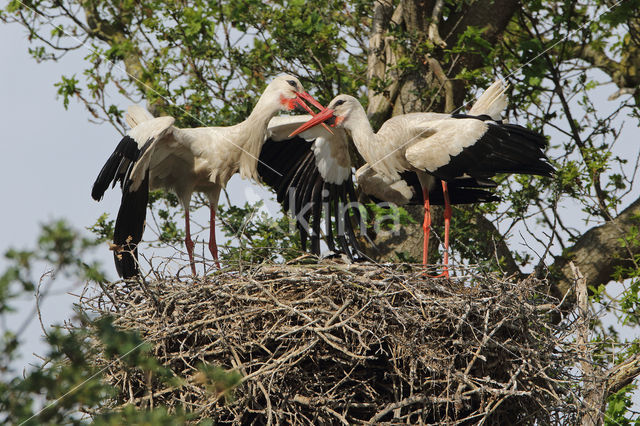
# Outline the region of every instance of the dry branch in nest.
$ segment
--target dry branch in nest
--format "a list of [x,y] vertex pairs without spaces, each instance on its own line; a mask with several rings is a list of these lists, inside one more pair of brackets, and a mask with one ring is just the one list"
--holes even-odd
[[[106,291],[82,301],[83,310],[100,315],[114,315],[117,327],[139,331],[144,339],[153,343],[155,356],[183,382],[179,385],[167,385],[121,363],[108,361],[99,355],[95,364],[106,369],[106,379],[120,391],[109,410],[131,403],[141,407],[164,405],[170,409],[180,407],[195,414],[195,419],[211,418],[221,424],[267,424],[404,423],[493,424],[552,423],[575,419],[576,407],[567,401],[580,401],[575,379],[568,374],[575,362],[573,352],[564,347],[572,326],[550,327],[547,310],[557,302],[535,292],[540,282],[529,280],[517,283],[485,276],[472,276],[451,280],[424,278],[419,271],[399,266],[325,264],[298,266],[273,265],[257,267],[239,272],[223,272],[191,282],[169,277],[144,283],[115,283]],[[243,376],[230,401],[208,391],[198,378],[198,366],[203,363],[237,371]]]

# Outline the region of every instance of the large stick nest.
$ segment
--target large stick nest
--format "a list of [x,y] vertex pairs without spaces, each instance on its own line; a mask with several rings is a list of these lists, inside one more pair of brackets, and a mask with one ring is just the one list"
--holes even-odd
[[[570,369],[575,361],[563,346],[570,329],[550,326],[548,309],[555,303],[534,290],[541,284],[533,279],[517,283],[485,276],[449,280],[424,278],[419,271],[394,266],[325,264],[300,266],[269,265],[236,272],[222,272],[195,281],[164,277],[141,282],[115,283],[92,298],[82,299],[83,310],[115,317],[115,324],[123,329],[138,330],[144,339],[153,343],[155,356],[183,382],[171,386],[121,362],[106,359],[100,351],[94,363],[105,368],[106,380],[120,390],[109,410],[128,404],[144,407],[164,405],[171,410],[178,407],[194,413],[195,420],[210,418],[221,424],[333,423],[433,423],[464,424],[480,422],[492,424],[551,423],[572,418]],[[203,382],[199,367],[204,364],[237,371],[243,376],[240,383],[233,391],[233,398],[222,397]]]

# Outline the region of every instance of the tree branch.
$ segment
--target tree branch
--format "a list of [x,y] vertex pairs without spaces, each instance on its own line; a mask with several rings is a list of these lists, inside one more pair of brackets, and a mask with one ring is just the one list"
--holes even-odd
[[608,371],[607,376],[608,380],[607,381],[606,396],[607,398],[631,383],[636,378],[640,375],[640,353],[636,353],[619,364],[613,367]]
[[[577,266],[584,276],[588,287],[597,287],[612,280],[613,272],[619,267],[629,267],[633,266],[632,254],[628,248],[619,242],[632,228],[640,226],[640,197],[611,221],[591,229],[581,236],[572,247],[565,251],[564,255],[556,257],[554,264],[550,268],[552,275],[550,279],[553,293],[560,299],[572,290],[573,276],[570,266],[571,260]],[[570,294],[565,301],[565,308],[572,306],[575,302],[575,295]]]
[[488,258],[494,257],[498,258],[496,259],[503,271],[508,275],[514,275],[518,278],[522,278],[523,275],[515,260],[511,251],[506,243],[504,237],[495,227],[493,223],[484,216],[482,214],[476,213],[472,219],[473,223],[481,233],[486,234],[494,243],[492,249],[488,246],[489,251],[484,255]]
[[[369,48],[367,72],[368,94],[369,101],[368,110],[368,115],[373,126],[377,128],[389,117],[400,87],[398,71],[389,72],[388,70],[396,66],[398,57],[402,53],[394,51],[390,44],[394,41],[394,37],[385,35],[392,23],[399,24],[402,16],[402,3],[394,12],[393,3],[389,0],[377,0],[374,7],[374,15],[372,21],[372,27],[369,42]],[[376,85],[386,85],[385,89],[381,92],[379,87],[372,87]],[[391,82],[387,85],[389,78]]]
[[580,44],[571,40],[567,40],[565,43],[566,54],[571,58],[576,58],[581,59],[598,68],[610,76],[615,83],[620,87],[624,86],[625,79],[621,72],[621,64],[618,62],[608,57],[604,51],[600,48],[595,47],[588,44]]
[[[82,2],[81,5],[85,12],[87,21],[89,35],[103,41],[111,46],[122,43],[129,42],[134,43],[125,33],[125,29],[129,23],[118,20],[114,22],[108,22],[100,17],[100,12],[96,9],[96,4],[89,2]],[[148,80],[145,76],[144,70],[145,68],[142,62],[142,58],[137,47],[126,50],[122,60],[124,64],[126,72],[142,93],[146,94],[149,90]],[[155,112],[153,106],[149,105],[152,113]]]

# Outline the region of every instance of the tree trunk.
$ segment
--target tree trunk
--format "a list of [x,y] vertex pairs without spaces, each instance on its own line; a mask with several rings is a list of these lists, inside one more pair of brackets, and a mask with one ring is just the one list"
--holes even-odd
[[[552,274],[550,280],[553,286],[552,290],[556,296],[561,299],[572,290],[572,272],[570,266],[570,262],[574,263],[582,273],[586,280],[587,287],[597,287],[610,281],[616,268],[637,267],[629,247],[621,242],[631,230],[640,226],[640,199],[637,199],[613,220],[591,229],[581,236],[572,247],[567,250],[563,256],[558,256],[550,269]],[[573,294],[569,294],[565,301],[565,307],[571,307],[576,299]]]

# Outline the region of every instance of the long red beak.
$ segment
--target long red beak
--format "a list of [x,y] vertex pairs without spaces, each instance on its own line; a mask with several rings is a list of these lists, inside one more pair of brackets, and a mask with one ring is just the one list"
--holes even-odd
[[[298,104],[310,114],[313,116],[316,116],[316,114],[304,101],[305,99],[321,111],[324,111],[324,106],[317,101],[311,95],[306,92],[296,92],[297,97],[296,100]],[[323,123],[323,125],[330,134],[334,134],[330,127]]]
[[326,127],[328,126],[323,122],[333,117],[334,117],[334,110],[326,108],[321,111],[307,122],[303,124],[291,133],[289,136],[290,137],[294,136],[315,126],[321,123]]
[[311,95],[306,92],[296,92],[296,95],[300,98],[299,100],[299,104],[306,110],[311,114],[314,115],[313,111],[302,101],[305,100],[309,102],[314,106],[320,110],[324,110],[324,106],[314,99]]

